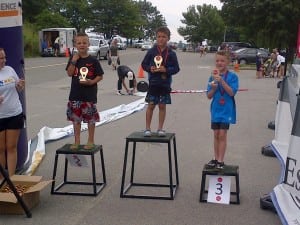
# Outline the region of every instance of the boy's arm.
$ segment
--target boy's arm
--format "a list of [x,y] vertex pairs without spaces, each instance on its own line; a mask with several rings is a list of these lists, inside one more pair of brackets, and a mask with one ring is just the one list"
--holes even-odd
[[177,74],[180,70],[178,61],[177,56],[175,52],[172,52],[172,54],[170,54],[169,63],[168,61],[168,66],[166,68],[166,72],[168,75],[172,75]]
[[76,67],[76,64],[79,58],[80,58],[78,54],[74,54],[68,63],[67,68],[67,73],[69,77],[70,75],[70,77],[74,75]]

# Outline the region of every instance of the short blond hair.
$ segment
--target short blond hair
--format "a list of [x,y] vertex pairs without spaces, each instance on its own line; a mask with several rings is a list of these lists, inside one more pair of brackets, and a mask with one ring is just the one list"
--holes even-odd
[[228,51],[222,50],[220,50],[216,52],[216,55],[225,56],[230,62],[230,53]]

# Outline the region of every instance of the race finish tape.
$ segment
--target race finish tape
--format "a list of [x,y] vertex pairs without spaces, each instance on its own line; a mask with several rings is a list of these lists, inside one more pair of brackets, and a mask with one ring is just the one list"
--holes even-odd
[[[206,90],[173,90],[170,92],[174,94],[177,93],[205,93],[208,91]],[[242,88],[244,89],[238,89],[238,91],[248,91],[248,89],[246,88]]]

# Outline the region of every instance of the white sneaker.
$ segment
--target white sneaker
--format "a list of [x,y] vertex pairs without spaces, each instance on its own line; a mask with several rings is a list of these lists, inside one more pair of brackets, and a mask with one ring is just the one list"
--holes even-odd
[[144,137],[151,137],[151,130],[145,130],[144,133]]
[[166,132],[163,130],[158,130],[157,133],[159,137],[165,137],[166,136]]
[[117,91],[117,95],[126,95],[120,91]]

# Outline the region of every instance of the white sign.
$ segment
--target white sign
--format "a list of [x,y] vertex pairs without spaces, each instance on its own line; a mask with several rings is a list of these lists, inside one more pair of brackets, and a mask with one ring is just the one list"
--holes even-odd
[[0,0],[0,28],[22,26],[22,7],[21,9],[22,1],[20,0]]
[[77,167],[88,167],[88,163],[85,155],[69,154],[66,156],[68,160],[70,163],[70,165]]
[[229,204],[230,202],[230,193],[231,181],[231,177],[229,176],[225,176],[212,175],[208,176],[209,181],[208,192],[207,202],[217,203],[224,204]]

